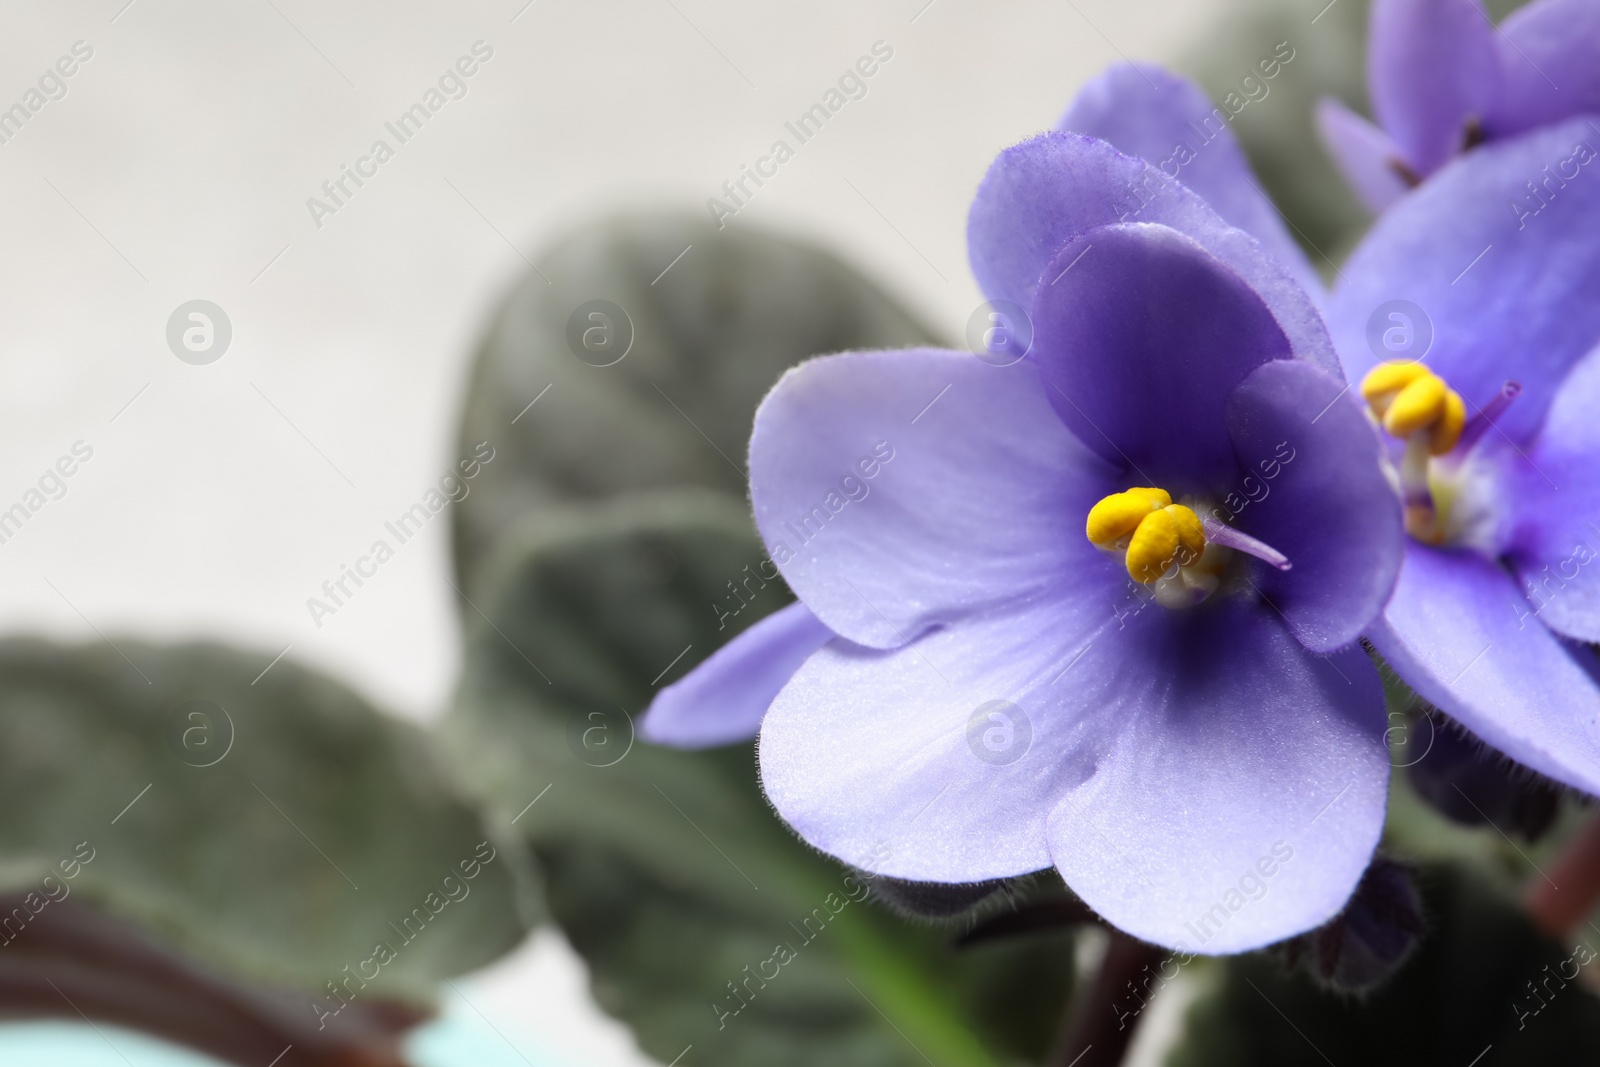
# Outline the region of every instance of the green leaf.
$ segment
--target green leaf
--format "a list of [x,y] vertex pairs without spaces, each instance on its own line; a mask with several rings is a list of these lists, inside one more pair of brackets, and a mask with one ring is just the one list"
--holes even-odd
[[[0,644],[0,890],[37,890],[40,915],[53,898],[88,901],[246,979],[318,992],[351,970],[377,976],[348,987],[359,996],[425,999],[442,978],[481,966],[516,945],[528,928],[533,908],[526,852],[519,841],[490,840],[479,813],[447,784],[422,732],[380,714],[349,690],[286,659],[266,668],[270,657],[211,645],[163,647],[122,639],[77,648],[24,639]],[[366,965],[380,942],[391,946],[393,961]],[[30,936],[14,914],[6,941]]]
[[[1207,32],[1179,66],[1193,74],[1214,101],[1222,102],[1230,92],[1247,101],[1231,123],[1262,185],[1283,214],[1317,270],[1328,276],[1343,258],[1370,220],[1322,144],[1313,118],[1316,101],[1323,96],[1339,98],[1359,110],[1366,109],[1365,38],[1368,4],[1363,0],[1345,0],[1320,11],[1326,0],[1311,7],[1274,0],[1256,0],[1234,7]],[[1294,49],[1293,57],[1272,80],[1262,80],[1259,62],[1272,56],[1280,41]],[[1253,94],[1241,89],[1241,80],[1252,77]]]
[[1587,931],[1583,947],[1571,948],[1540,936],[1511,898],[1470,869],[1452,864],[1426,867],[1420,879],[1430,928],[1416,954],[1386,983],[1365,999],[1325,992],[1305,976],[1286,974],[1275,960],[1260,954],[1224,960],[1217,988],[1190,1008],[1184,1041],[1168,1060],[1170,1067],[1275,1067],[1285,1063],[1412,1067],[1421,1063],[1487,1066],[1589,1062],[1600,1045],[1600,1003],[1590,991],[1600,935]]
[[484,619],[471,629],[460,699],[443,729],[462,766],[531,840],[539,856],[551,911],[591,966],[598,1002],[633,1026],[645,1050],[668,1062],[692,1044],[701,1062],[763,1065],[923,1065],[925,1054],[944,1067],[979,1066],[1042,1053],[1065,996],[1071,968],[1070,935],[990,944],[956,953],[949,929],[910,924],[870,900],[846,868],[802,845],[772,813],[759,791],[751,744],[687,753],[634,740],[631,724],[660,685],[672,682],[739,629],[791,599],[779,582],[754,587],[748,605],[720,631],[718,608],[730,581],[756,569],[764,556],[745,509],[721,494],[688,492],[603,505],[572,505],[516,527],[485,574]]
[[[461,455],[469,458],[482,441],[494,452],[454,511],[456,566],[468,596],[475,587],[474,566],[488,557],[498,534],[521,516],[561,501],[686,486],[716,489],[744,498],[747,491],[743,468],[753,415],[758,402],[788,367],[812,355],[855,348],[884,348],[934,343],[933,336],[865,277],[816,247],[750,229],[743,221],[719,230],[701,217],[670,214],[630,216],[585,229],[553,247],[500,307],[477,356],[460,429]],[[609,300],[626,314],[600,310],[598,321],[581,314],[570,337],[568,328],[579,309],[594,300]],[[603,352],[591,352],[581,344],[588,329]]]

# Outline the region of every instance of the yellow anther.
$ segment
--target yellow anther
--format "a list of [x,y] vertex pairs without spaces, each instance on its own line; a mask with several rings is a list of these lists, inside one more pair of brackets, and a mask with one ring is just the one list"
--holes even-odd
[[1415,379],[1399,391],[1390,402],[1382,420],[1385,430],[1397,437],[1409,437],[1412,433],[1429,427],[1443,416],[1448,389],[1442,380],[1430,374]]
[[1105,497],[1091,509],[1086,524],[1086,534],[1091,542],[1103,548],[1125,547],[1125,564],[1131,577],[1141,583],[1152,583],[1160,579],[1175,562],[1182,566],[1198,563],[1207,545],[1201,521],[1189,507],[1172,503],[1169,493],[1159,489],[1142,487]]
[[1132,535],[1126,555],[1126,565],[1131,577],[1142,583],[1156,582],[1175,562],[1186,564],[1198,561],[1206,543],[1200,520],[1192,510],[1182,505],[1169,505],[1146,516]]
[[1172,503],[1169,494],[1159,488],[1138,487],[1102,498],[1091,510],[1086,521],[1086,537],[1097,546],[1108,546],[1134,533],[1143,519],[1151,513]]
[[1419,377],[1431,376],[1431,372],[1421,363],[1413,361],[1393,361],[1380,364],[1372,369],[1362,380],[1361,391],[1364,398],[1375,404],[1381,399],[1385,400]]
[[1428,451],[1439,456],[1451,450],[1459,439],[1465,423],[1465,406],[1462,398],[1431,371],[1418,362],[1389,362],[1376,366],[1362,380],[1361,391],[1385,430],[1396,437],[1407,438],[1421,431],[1428,431]]

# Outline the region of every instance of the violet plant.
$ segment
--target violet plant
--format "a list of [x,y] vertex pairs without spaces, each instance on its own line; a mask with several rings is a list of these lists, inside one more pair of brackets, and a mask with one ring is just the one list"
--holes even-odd
[[[876,875],[915,881],[970,884],[1054,867],[1083,900],[1113,924],[1155,944],[1211,953],[1257,948],[1313,928],[1339,913],[1367,866],[1381,829],[1389,767],[1378,673],[1355,642],[1388,598],[1401,554],[1400,506],[1382,472],[1377,434],[1341,380],[1300,259],[1276,218],[1258,209],[1248,168],[1231,141],[1215,145],[1192,174],[1266,241],[1231,225],[1194,190],[1098,137],[1058,131],[1003,152],[981,185],[968,223],[974,270],[993,301],[1030,306],[1031,344],[1004,361],[933,349],[848,353],[814,360],[785,375],[758,411],[750,449],[751,490],[758,528],[799,603],[758,624],[657,700],[643,731],[654,739],[696,745],[737,738],[760,722],[762,781],[777,811],[812,845]],[[1205,105],[1197,91],[1167,74],[1125,67],[1092,86],[1063,122],[1102,129],[1124,117],[1128,144],[1159,143]],[[1272,868],[1274,890],[1247,908],[1228,907],[1240,881]],[[1241,507],[1243,487],[1292,464],[1271,495]],[[872,490],[846,507],[852,483]]]
[[[1376,125],[1330,97],[1319,105],[1317,120],[1324,139],[1352,187],[1373,212],[1381,212],[1450,161],[1481,144],[1513,137],[1578,116],[1600,114],[1600,4],[1592,0],[1537,0],[1517,10],[1497,26],[1478,0],[1376,0],[1372,7],[1368,46],[1368,77]],[[1595,157],[1600,130],[1590,127],[1519,179],[1518,197],[1526,193],[1536,214],[1546,196],[1565,186]]]

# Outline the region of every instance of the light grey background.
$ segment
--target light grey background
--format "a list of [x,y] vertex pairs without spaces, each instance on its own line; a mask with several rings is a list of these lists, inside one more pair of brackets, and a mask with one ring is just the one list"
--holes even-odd
[[[880,39],[895,52],[853,101],[765,185],[731,225],[761,224],[813,239],[857,262],[953,338],[981,299],[967,271],[964,226],[970,194],[996,151],[1051,124],[1084,79],[1122,57],[1165,59],[1184,49],[1224,0],[960,0],[750,4],[724,0],[460,0],[448,3],[282,0],[38,0],[0,5],[0,108],[11,106],[80,39],[94,55],[0,152],[0,511],[19,501],[46,468],[82,439],[94,456],[0,551],[0,627],[82,640],[133,632],[160,639],[215,638],[259,649],[263,668],[283,649],[343,679],[400,715],[426,720],[439,712],[455,682],[459,637],[442,515],[318,629],[304,603],[452,465],[453,425],[469,357],[489,312],[543,243],[562,229],[617,206],[701,206]],[[589,1064],[643,1063],[626,1032],[589,1004],[581,965],[555,934],[539,934],[522,953],[463,987],[498,1025],[537,1032]],[[455,61],[481,39],[495,51],[479,73],[334,216],[315,227],[305,202],[367,147]],[[166,319],[181,302],[214,300],[232,319],[232,347],[210,366],[181,363],[166,347]]]

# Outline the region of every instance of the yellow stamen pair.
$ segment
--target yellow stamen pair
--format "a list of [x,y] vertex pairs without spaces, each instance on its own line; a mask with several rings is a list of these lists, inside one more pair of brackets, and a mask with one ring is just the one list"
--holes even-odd
[[1158,488],[1138,487],[1102,498],[1090,511],[1086,521],[1086,536],[1097,547],[1112,549],[1126,542],[1125,562],[1130,575],[1135,581],[1146,584],[1154,583],[1164,575],[1175,562],[1184,567],[1198,560],[1207,543],[1200,519],[1189,507],[1172,503],[1169,493]]
[[1361,381],[1361,392],[1384,429],[1397,438],[1408,439],[1426,430],[1428,451],[1435,456],[1447,453],[1459,442],[1466,420],[1465,405],[1460,395],[1446,385],[1444,381],[1420,363],[1412,361],[1396,361],[1378,364]]

